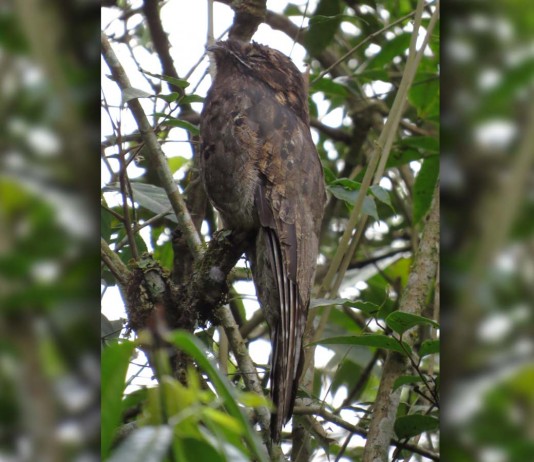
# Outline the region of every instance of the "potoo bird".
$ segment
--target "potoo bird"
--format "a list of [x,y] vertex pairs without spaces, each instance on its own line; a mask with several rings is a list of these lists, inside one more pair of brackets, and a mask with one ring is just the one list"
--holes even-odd
[[282,427],[291,417],[304,358],[302,345],[318,251],[318,237],[326,198],[321,164],[310,133],[307,94],[303,77],[291,60],[280,52],[259,44],[228,40],[216,44],[207,50],[214,52],[216,75],[207,96],[201,118],[201,166],[203,182],[210,201],[220,213],[224,226],[232,230],[249,231],[251,237],[245,254],[249,260],[258,298],[270,328],[272,348],[270,382],[272,399],[276,409],[271,417],[271,438],[279,442]]

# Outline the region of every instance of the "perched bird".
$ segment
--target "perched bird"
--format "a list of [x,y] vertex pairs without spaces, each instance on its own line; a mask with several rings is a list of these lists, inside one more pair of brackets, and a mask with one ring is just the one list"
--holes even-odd
[[215,55],[216,75],[207,96],[201,116],[201,173],[207,194],[211,202],[220,213],[225,227],[234,230],[249,230],[251,237],[246,254],[249,260],[259,301],[269,325],[273,352],[270,377],[271,397],[276,409],[271,417],[271,439],[279,441],[282,427],[291,417],[304,358],[302,345],[318,251],[318,237],[326,198],[321,164],[310,133],[306,84],[303,77],[291,60],[280,52],[259,44],[230,40],[219,42],[207,49]]

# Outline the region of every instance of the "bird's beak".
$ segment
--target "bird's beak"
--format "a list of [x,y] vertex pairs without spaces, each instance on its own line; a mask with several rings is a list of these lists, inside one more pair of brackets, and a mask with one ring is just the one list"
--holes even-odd
[[205,49],[209,52],[215,52],[223,49],[223,47],[217,44],[214,44],[210,45]]

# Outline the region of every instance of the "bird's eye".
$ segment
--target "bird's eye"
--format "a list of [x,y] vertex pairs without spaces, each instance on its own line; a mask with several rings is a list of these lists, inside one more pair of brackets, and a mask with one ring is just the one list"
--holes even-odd
[[253,52],[249,53],[248,57],[254,59],[262,59],[263,57],[264,56],[260,53],[256,51],[251,51]]

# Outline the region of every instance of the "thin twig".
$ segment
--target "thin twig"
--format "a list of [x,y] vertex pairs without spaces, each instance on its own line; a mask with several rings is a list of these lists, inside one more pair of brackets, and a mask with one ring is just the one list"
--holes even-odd
[[[361,436],[367,439],[368,430],[360,426],[351,424],[342,418],[334,414],[319,406],[296,406],[294,409],[294,415],[306,415],[319,416],[332,423],[344,429]],[[410,444],[406,444],[396,439],[392,439],[391,442],[394,446],[399,446],[407,450],[424,456],[435,461],[439,461],[439,456],[436,454],[426,449]]]

